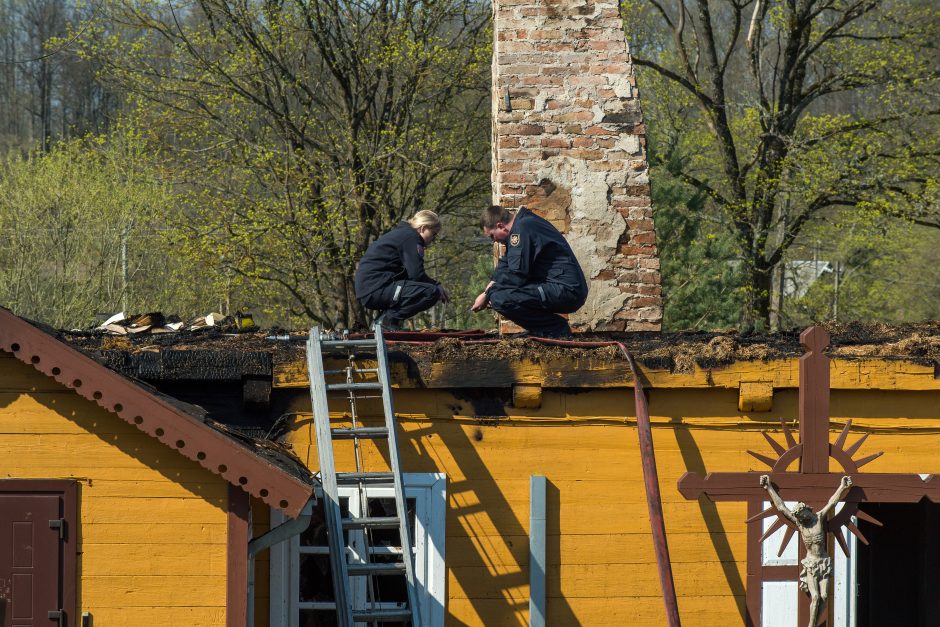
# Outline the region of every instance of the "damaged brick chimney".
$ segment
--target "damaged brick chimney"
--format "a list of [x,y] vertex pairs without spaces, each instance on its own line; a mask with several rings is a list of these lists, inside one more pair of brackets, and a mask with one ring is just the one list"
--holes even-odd
[[662,316],[660,277],[645,148],[645,134],[635,81],[617,0],[494,0],[493,113],[493,202],[510,208],[525,205],[552,222],[567,237],[588,278],[590,292],[586,305],[569,319],[576,330],[660,331]]

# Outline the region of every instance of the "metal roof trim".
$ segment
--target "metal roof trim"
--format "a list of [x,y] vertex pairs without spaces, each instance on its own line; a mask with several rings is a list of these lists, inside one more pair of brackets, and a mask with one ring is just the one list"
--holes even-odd
[[178,453],[294,518],[298,515],[314,491],[313,477],[307,482],[268,461],[240,443],[164,401],[124,376],[100,364],[8,310],[0,306],[0,349],[119,417]]

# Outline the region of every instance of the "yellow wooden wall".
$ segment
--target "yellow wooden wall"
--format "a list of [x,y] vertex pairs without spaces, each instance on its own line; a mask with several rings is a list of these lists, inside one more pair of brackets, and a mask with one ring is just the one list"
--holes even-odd
[[[405,471],[448,473],[446,556],[448,571],[448,623],[454,625],[525,625],[528,617],[528,580],[529,476],[539,474],[548,477],[548,618],[551,625],[664,625],[665,617],[649,528],[631,389],[545,391],[539,410],[506,409],[510,415],[493,422],[476,420],[471,404],[439,389],[398,389],[394,400],[406,438],[401,443]],[[765,470],[763,464],[745,453],[748,448],[774,457],[760,430],[779,430],[779,417],[797,418],[797,390],[777,390],[769,412],[747,414],[738,411],[738,392],[732,389],[652,389],[650,407],[667,531],[682,620],[689,625],[743,625],[746,546],[744,504],[686,501],[675,486],[683,472]],[[872,472],[940,472],[940,391],[834,390],[832,399],[833,441],[847,418],[855,421],[849,444],[865,432],[875,432],[855,457],[882,450],[887,454],[863,469]],[[318,465],[310,418],[297,417],[291,437],[295,450],[314,470]],[[376,449],[366,449],[367,470],[382,470],[386,463]],[[351,464],[349,450],[338,456],[338,464]],[[341,406],[334,407],[338,425],[343,423]]]
[[226,596],[227,483],[92,403],[14,359],[0,355],[0,477],[9,478],[73,479],[79,482],[79,567],[78,611],[91,611],[95,626],[162,625],[204,627],[224,625]]

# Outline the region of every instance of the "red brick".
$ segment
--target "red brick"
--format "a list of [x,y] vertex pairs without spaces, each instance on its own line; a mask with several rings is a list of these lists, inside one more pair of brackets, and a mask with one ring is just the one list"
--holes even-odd
[[632,230],[637,230],[650,231],[654,229],[654,224],[652,219],[629,220],[628,218],[627,223],[628,227]]
[[593,120],[594,114],[590,111],[574,111],[557,115],[551,119],[555,122],[561,123],[572,122],[584,122]]
[[599,150],[579,149],[572,151],[571,156],[585,160],[594,161],[603,159],[604,155],[603,151]]
[[615,136],[619,136],[620,132],[606,128],[598,125],[594,125],[585,129],[584,133],[590,135]]
[[544,127],[540,125],[530,124],[515,124],[511,125],[508,125],[502,130],[501,135],[504,131],[505,134],[518,135],[538,135],[544,133]]
[[636,245],[636,243],[631,241],[630,245],[621,245],[619,248],[619,253],[626,256],[643,255],[649,254],[652,250],[656,250],[649,246],[644,246]]
[[663,305],[660,297],[645,296],[647,297],[637,297],[629,300],[629,306],[638,308],[643,307],[657,307]]
[[552,137],[548,138],[543,138],[540,143],[541,147],[546,148],[568,148],[571,146],[571,142],[568,138],[562,137]]
[[635,288],[636,293],[642,295],[647,295],[660,296],[662,291],[661,285],[645,284],[647,285],[640,285]]
[[655,232],[649,231],[651,232],[643,232],[637,233],[631,236],[631,243],[636,244],[655,244],[656,241]]
[[532,178],[530,175],[518,173],[502,173],[500,178],[502,183],[507,184],[523,184],[531,182]]

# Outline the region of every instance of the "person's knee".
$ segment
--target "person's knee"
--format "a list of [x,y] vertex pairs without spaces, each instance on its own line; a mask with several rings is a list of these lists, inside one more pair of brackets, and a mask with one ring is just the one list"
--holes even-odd
[[435,305],[440,299],[440,293],[436,286],[432,289],[426,290],[421,294],[420,302],[423,309],[427,309]]
[[507,304],[511,302],[508,296],[508,291],[504,290],[497,290],[495,289],[490,291],[489,296],[489,303],[491,308],[499,313],[504,312],[507,308]]

